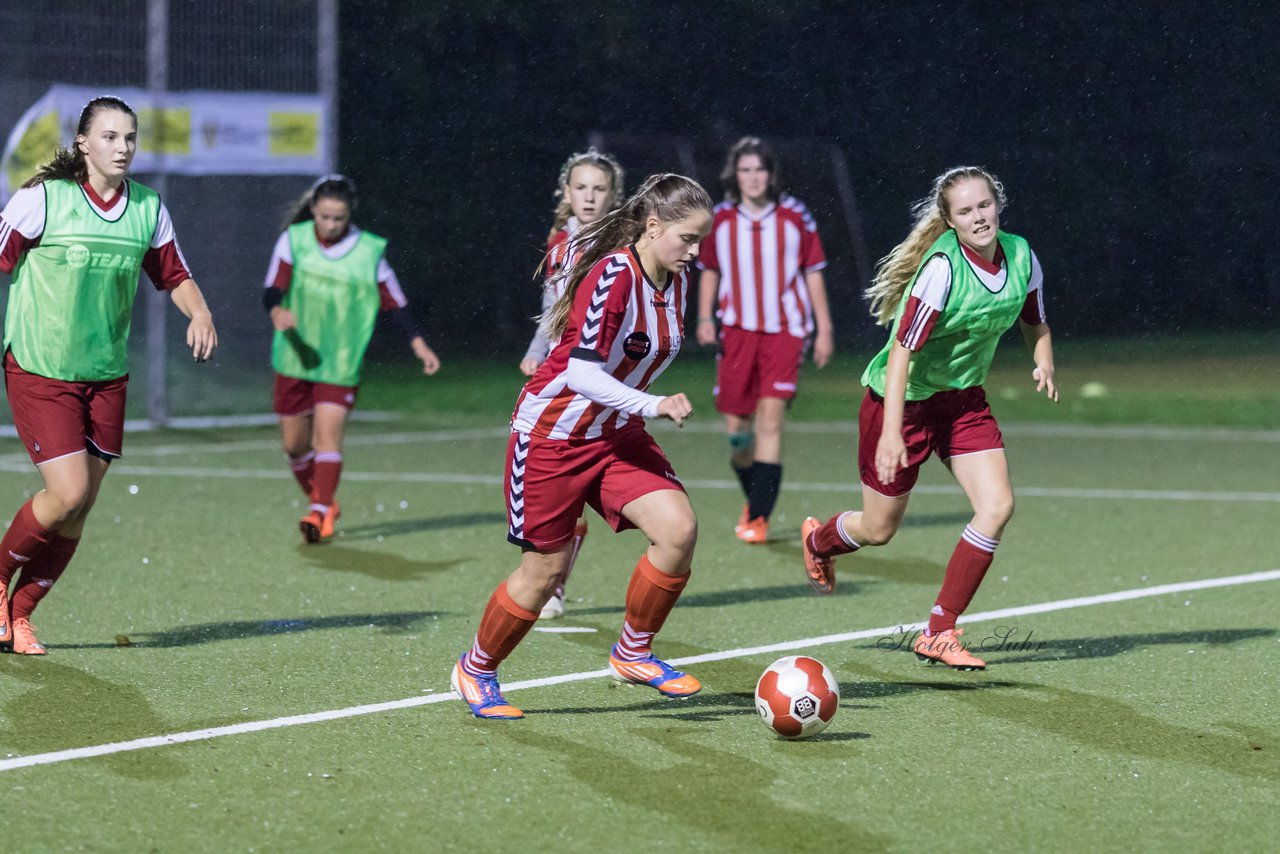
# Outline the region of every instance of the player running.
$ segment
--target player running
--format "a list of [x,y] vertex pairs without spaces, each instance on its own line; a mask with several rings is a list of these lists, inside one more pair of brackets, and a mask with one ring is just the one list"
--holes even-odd
[[900,526],[922,462],[936,452],[968,497],[974,513],[951,557],[926,629],[912,646],[919,659],[968,670],[986,667],[959,642],[956,618],[968,607],[988,568],[1015,506],[1002,438],[982,388],[1000,336],[1017,321],[1033,356],[1035,389],[1058,401],[1050,331],[1045,319],[1041,266],[1025,239],[999,230],[999,216],[1007,200],[997,178],[978,167],[957,167],[937,177],[932,193],[915,206],[915,224],[907,238],[882,259],[867,294],[879,323],[893,325],[890,339],[861,376],[867,390],[859,414],[858,466],[862,483],[863,510],[840,513],[823,524],[810,516],[801,527],[806,572],[811,586],[819,593],[831,593],[835,584],[834,557],[888,542]]
[[[140,271],[145,271],[157,290],[168,290],[175,305],[190,320],[185,339],[198,363],[211,358],[218,341],[211,314],[179,248],[169,213],[153,190],[127,177],[137,147],[137,116],[120,98],[99,96],[83,107],[72,147],[61,149],[14,195],[0,215],[0,269],[12,275],[4,332],[6,388],[16,430],[43,481],[43,488],[19,509],[0,543],[0,643],[11,644],[12,652],[30,655],[47,654],[30,623],[31,613],[68,567],[111,461],[121,456],[128,366],[127,346]],[[7,588],[16,573],[19,577],[10,597]]]
[[834,351],[832,326],[823,273],[826,261],[814,220],[800,200],[779,191],[777,160],[771,148],[756,137],[744,137],[729,150],[721,178],[728,198],[715,208],[712,230],[700,253],[699,313],[696,338],[703,346],[717,343],[716,316],[721,323],[715,397],[717,410],[723,413],[731,451],[730,461],[747,499],[734,533],[746,544],[761,544],[768,540],[768,521],[778,498],[782,475],[782,433],[786,410],[796,393],[799,370],[810,335],[815,333],[813,360],[820,369],[830,361]]
[[684,697],[701,690],[699,681],[655,658],[650,646],[689,579],[697,525],[689,500],[665,455],[644,427],[644,417],[665,417],[681,425],[693,409],[683,392],[662,398],[646,391],[680,351],[689,270],[711,223],[711,199],[697,183],[678,174],[652,175],[622,207],[579,232],[585,249],[546,321],[550,340],[557,341],[548,358],[527,383],[516,404],[505,469],[510,541],[523,549],[520,565],[489,598],[472,646],[454,666],[450,682],[478,718],[518,718],[524,715],[502,697],[496,670],[532,627],[561,577],[572,546],[575,522],[589,503],[615,531],[638,527],[652,543],[633,571],[626,596],[623,630],[608,659],[615,680],[652,686],[665,696]]
[[[620,165],[610,156],[592,149],[571,155],[560,171],[557,193],[558,201],[543,263],[540,269],[545,273],[541,313],[547,316],[562,293],[572,264],[583,248],[573,240],[582,227],[590,225],[618,207],[622,200],[624,177]],[[573,544],[563,576],[540,613],[541,620],[562,617],[565,609],[565,588],[588,530],[586,519],[581,517],[576,524]],[[552,345],[540,323],[519,366],[525,376],[532,376],[549,354]]]
[[273,325],[274,410],[279,417],[283,449],[296,480],[311,503],[298,525],[307,544],[331,541],[341,509],[335,498],[342,467],[342,444],[347,416],[355,404],[363,361],[379,312],[386,312],[402,328],[426,375],[436,374],[441,362],[417,330],[395,274],[385,257],[387,240],[352,224],[351,217],[358,201],[354,183],[342,175],[327,175],[318,180],[294,207],[288,228],[277,238],[265,283],[264,304]]

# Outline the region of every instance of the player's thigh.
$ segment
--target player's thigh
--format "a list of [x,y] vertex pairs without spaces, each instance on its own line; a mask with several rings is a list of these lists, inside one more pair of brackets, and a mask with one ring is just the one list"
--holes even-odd
[[317,400],[313,417],[313,444],[317,450],[334,451],[341,450],[349,408],[339,403]]
[[655,544],[667,546],[683,551],[692,550],[697,538],[697,521],[687,494],[679,489],[669,487],[644,494],[626,503],[621,509],[622,516]]
[[[1014,501],[1006,454],[1002,448],[952,456],[945,462],[965,494],[976,514],[985,518],[991,524],[1002,526],[1012,516]],[[999,531],[982,531],[992,536],[997,536]]]

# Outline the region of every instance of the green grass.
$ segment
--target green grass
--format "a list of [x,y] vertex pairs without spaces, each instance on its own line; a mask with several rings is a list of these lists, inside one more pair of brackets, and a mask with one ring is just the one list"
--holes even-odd
[[[11,850],[316,851],[529,849],[586,851],[1265,850],[1272,846],[1280,782],[1274,708],[1280,635],[1274,616],[1277,580],[971,624],[968,636],[981,640],[1007,625],[1033,646],[990,653],[985,673],[949,673],[867,639],[805,648],[830,666],[842,685],[841,710],[826,733],[808,742],[781,742],[755,720],[750,691],[774,652],[690,665],[707,690],[679,703],[596,677],[509,693],[530,715],[517,723],[477,722],[455,701],[0,772],[11,795],[4,825]],[[0,656],[0,759],[444,693],[452,660],[469,644],[487,595],[519,557],[506,542],[500,486],[504,425],[520,380],[507,365],[448,363],[436,379],[378,370],[362,391],[361,408],[398,410],[401,421],[351,426],[340,538],[327,547],[302,547],[295,529],[299,498],[268,429],[132,435],[104,487],[79,555],[35,619],[52,653],[45,659]],[[1059,348],[1064,403],[1032,399],[1025,360],[1002,360],[988,385],[1007,437],[1019,509],[971,613],[1276,568],[1280,465],[1275,436],[1274,358],[1262,346],[1229,359],[1211,346],[1147,350],[1065,344]],[[741,547],[728,531],[739,507],[706,386],[711,363],[691,358],[662,379],[662,390],[687,389],[699,410],[689,429],[654,428],[690,490],[702,527],[693,580],[656,644],[671,659],[911,622],[925,617],[968,509],[939,465],[928,465],[903,530],[891,545],[841,560],[837,594],[815,598],[803,584],[793,532],[802,518],[856,506],[853,419],[861,354],[807,375],[788,439],[786,484],[768,547]],[[531,635],[503,667],[506,682],[601,670],[618,629],[627,576],[645,543],[635,532],[613,536],[594,518],[563,623],[596,632]],[[14,440],[0,442],[0,489],[13,509],[39,482]],[[1090,424],[1159,424],[1177,431],[1100,431]],[[1108,396],[1081,400],[1072,391],[1089,380],[1108,386]],[[477,434],[434,440],[431,432],[462,428]],[[1080,427],[1055,434],[1031,423]]]

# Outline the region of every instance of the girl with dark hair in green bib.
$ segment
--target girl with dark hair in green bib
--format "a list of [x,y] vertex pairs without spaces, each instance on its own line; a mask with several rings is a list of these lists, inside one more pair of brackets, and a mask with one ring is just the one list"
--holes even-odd
[[1043,277],[1038,260],[1023,238],[999,230],[1000,214],[1007,201],[1002,184],[992,175],[977,167],[956,167],[937,177],[932,193],[916,205],[914,229],[881,263],[867,294],[879,323],[893,326],[892,336],[862,375],[867,391],[860,410],[858,459],[863,501],[862,510],[840,513],[823,524],[810,516],[801,528],[808,583],[819,593],[830,593],[835,585],[834,557],[888,542],[900,527],[921,463],[936,452],[968,497],[974,512],[950,559],[927,625],[911,645],[918,658],[963,670],[985,669],[985,663],[966,650],[955,627],[985,575],[1015,505],[1001,433],[988,406],[982,386],[1001,335],[1017,322],[1033,357],[1035,389],[1057,402],[1051,335],[1044,314]]
[[[44,481],[44,488],[18,510],[0,543],[0,644],[9,644],[16,654],[45,655],[29,621],[33,609],[63,573],[74,553],[110,462],[121,455],[128,365],[127,350],[133,303],[142,270],[190,320],[185,339],[198,363],[211,358],[218,341],[209,309],[182,256],[167,209],[154,191],[126,177],[137,147],[137,117],[121,99],[100,96],[83,107],[72,147],[59,150],[11,199],[0,216],[0,270],[12,274],[4,331],[4,365],[6,388],[17,432]],[[11,597],[7,588],[17,574]]]
[[283,449],[298,483],[309,500],[309,508],[298,524],[307,544],[331,541],[341,511],[335,497],[342,466],[342,444],[347,416],[355,403],[364,358],[379,312],[386,312],[403,330],[426,375],[435,374],[441,363],[415,326],[398,281],[385,256],[387,240],[355,226],[350,219],[358,201],[354,184],[342,175],[328,175],[318,179],[293,208],[287,228],[277,240],[265,284],[264,303],[275,331],[271,360],[275,370],[274,409],[280,420]]

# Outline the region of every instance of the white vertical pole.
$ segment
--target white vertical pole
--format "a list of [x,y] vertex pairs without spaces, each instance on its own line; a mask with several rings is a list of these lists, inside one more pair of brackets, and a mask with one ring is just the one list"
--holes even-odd
[[[169,301],[167,293],[147,287],[146,322],[147,336],[146,347],[147,369],[147,417],[153,427],[163,427],[168,419],[166,340]],[[147,41],[147,86],[151,93],[156,115],[160,115],[168,82],[168,57],[169,7],[168,0],[148,0]],[[157,150],[156,169],[151,183],[163,200],[167,190],[167,181],[162,144]]]
[[337,172],[339,150],[338,115],[338,63],[339,45],[338,0],[318,0],[317,15],[317,79],[319,91],[326,106],[327,121],[323,130],[328,172]]

